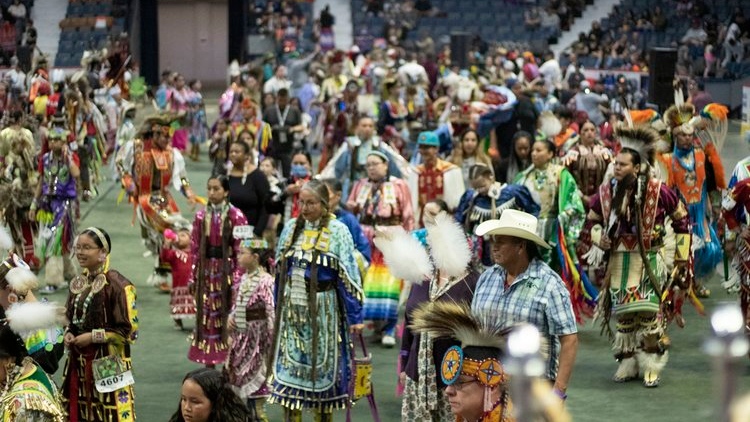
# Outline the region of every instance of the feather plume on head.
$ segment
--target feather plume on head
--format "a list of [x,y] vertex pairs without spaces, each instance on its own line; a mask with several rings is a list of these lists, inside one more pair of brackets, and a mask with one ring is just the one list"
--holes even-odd
[[676,132],[682,132],[688,134],[692,134],[696,128],[694,127],[698,120],[694,119],[695,111],[695,107],[691,104],[683,103],[685,104],[674,105],[670,107],[665,111],[663,119],[670,131],[670,135]]
[[448,213],[442,212],[435,217],[435,222],[426,226],[427,230],[427,239],[434,262],[444,276],[451,277],[460,277],[466,274],[471,258],[471,252],[468,241],[461,226]]
[[12,268],[6,273],[5,278],[11,290],[20,295],[25,295],[30,291],[38,288],[38,280],[35,274],[27,268],[19,267]]
[[509,328],[498,328],[485,317],[474,315],[467,303],[437,301],[425,303],[414,311],[410,328],[418,332],[427,333],[435,338],[443,338],[447,337],[454,338],[461,342],[462,347],[490,347],[505,350],[506,336],[510,332]]
[[409,282],[413,282],[420,283],[431,277],[434,270],[427,251],[417,239],[407,232],[401,227],[397,227],[384,232],[378,233],[374,239],[374,244],[382,253],[386,264],[390,272],[394,277],[403,279]]
[[615,131],[615,136],[620,142],[623,149],[628,149],[633,151],[639,155],[642,166],[641,173],[645,173],[646,168],[654,164],[655,154],[655,147],[660,138],[658,133],[653,129],[647,126],[630,127],[618,126]]
[[67,325],[67,321],[65,317],[65,308],[54,303],[50,302],[24,302],[15,304],[6,310],[6,318],[11,329],[15,332],[19,334],[25,333],[42,329],[47,329]]

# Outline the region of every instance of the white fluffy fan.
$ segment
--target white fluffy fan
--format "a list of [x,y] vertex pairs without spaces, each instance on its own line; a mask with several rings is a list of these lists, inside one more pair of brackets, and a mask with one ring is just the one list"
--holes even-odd
[[26,302],[14,304],[6,312],[6,316],[8,320],[10,328],[17,333],[21,333],[43,329],[52,328],[56,326],[66,326],[65,308],[50,302]]
[[400,226],[389,230],[387,233],[378,234],[374,239],[374,244],[383,254],[384,260],[390,272],[394,277],[403,279],[409,282],[413,282],[420,283],[425,280],[430,278],[433,272],[433,268],[426,250],[418,240]]
[[471,252],[467,239],[461,226],[447,213],[442,212],[436,216],[434,225],[427,225],[427,237],[432,257],[443,275],[449,277],[460,277],[466,273],[471,257]]
[[13,249],[14,244],[12,238],[5,227],[0,226],[0,254],[5,254]]

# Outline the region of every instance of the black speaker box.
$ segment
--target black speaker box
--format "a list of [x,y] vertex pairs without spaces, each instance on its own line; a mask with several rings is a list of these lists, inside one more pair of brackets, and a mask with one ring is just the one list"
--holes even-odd
[[674,95],[673,82],[675,75],[675,67],[677,59],[677,50],[670,48],[652,48],[649,53],[650,57],[649,67],[650,71],[649,78],[649,101],[659,106],[662,111],[674,101]]
[[450,38],[451,60],[452,65],[457,65],[462,69],[468,68],[468,53],[471,47],[472,35],[465,32],[452,32]]

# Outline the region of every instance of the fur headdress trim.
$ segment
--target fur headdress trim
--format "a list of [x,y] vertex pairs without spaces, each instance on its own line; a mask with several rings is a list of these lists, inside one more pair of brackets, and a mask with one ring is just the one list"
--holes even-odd
[[9,270],[5,276],[5,279],[12,290],[18,294],[25,295],[30,291],[36,289],[38,286],[38,281],[37,277],[33,272],[26,268],[20,267],[14,267]]

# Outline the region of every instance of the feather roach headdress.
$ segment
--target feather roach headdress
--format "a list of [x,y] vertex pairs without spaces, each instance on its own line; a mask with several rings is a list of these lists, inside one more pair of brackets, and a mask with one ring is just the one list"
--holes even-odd
[[461,346],[451,346],[444,355],[440,367],[441,380],[447,385],[452,385],[463,375],[474,378],[485,387],[483,404],[485,412],[491,411],[494,405],[491,398],[491,389],[505,384],[508,378],[500,362],[501,356],[506,345],[506,336],[511,329],[499,329],[487,320],[472,314],[468,304],[438,301],[425,303],[413,313],[413,322],[410,329],[437,337],[451,337],[461,342]]
[[682,132],[687,134],[691,134],[695,131],[695,126],[700,119],[695,116],[695,107],[691,104],[684,103],[673,105],[666,110],[664,114],[664,122],[669,129],[671,134],[678,132]]
[[468,304],[438,301],[424,304],[414,311],[410,328],[418,332],[427,333],[436,338],[447,337],[454,338],[460,341],[463,347],[493,348],[500,352],[504,350],[509,329],[499,329],[486,317],[474,315]]
[[620,126],[615,131],[615,136],[620,142],[623,149],[628,149],[637,153],[640,157],[641,163],[646,164],[653,165],[655,157],[655,148],[657,143],[660,139],[659,134],[653,129],[647,126],[628,127]]

